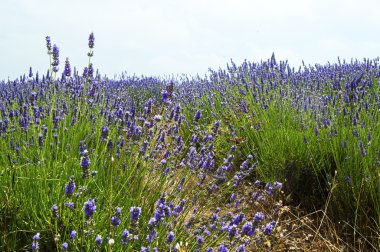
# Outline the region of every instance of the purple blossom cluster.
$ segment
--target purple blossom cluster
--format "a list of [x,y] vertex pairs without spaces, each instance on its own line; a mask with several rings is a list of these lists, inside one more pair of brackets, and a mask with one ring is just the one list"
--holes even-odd
[[[284,189],[281,182],[270,182],[266,179],[256,180],[267,170],[271,172],[274,165],[282,165],[280,158],[277,163],[263,160],[262,156],[271,142],[262,134],[269,127],[281,129],[290,121],[302,137],[298,144],[304,149],[308,160],[320,158],[326,180],[331,185],[337,178],[344,186],[357,187],[357,177],[374,186],[379,180],[374,171],[380,164],[379,146],[376,141],[376,125],[370,122],[377,120],[380,109],[380,99],[376,80],[380,77],[379,60],[352,61],[335,64],[308,66],[304,65],[297,71],[285,62],[277,62],[274,55],[268,60],[260,63],[245,62],[237,67],[232,61],[226,70],[211,71],[208,77],[187,78],[178,83],[152,77],[120,76],[119,81],[100,76],[90,61],[81,76],[66,57],[62,78],[55,75],[59,70],[60,49],[46,36],[46,45],[51,61],[51,69],[45,74],[34,73],[30,67],[29,75],[13,81],[0,82],[0,136],[9,148],[0,162],[1,167],[33,167],[36,174],[44,170],[48,182],[62,179],[59,190],[49,189],[49,196],[57,200],[62,196],[69,201],[56,203],[49,211],[56,225],[70,233],[62,234],[68,242],[57,242],[62,252],[76,246],[74,242],[88,240],[94,250],[102,251],[106,246],[122,246],[126,250],[157,251],[180,251],[182,239],[187,242],[186,249],[193,251],[247,251],[271,239],[279,223],[279,213],[282,206],[279,200]],[[329,175],[330,163],[323,163],[324,158],[345,164],[363,164],[362,169]],[[313,155],[313,148],[327,143],[340,150],[341,156]],[[78,211],[85,220],[85,228],[81,230],[68,220],[78,218]],[[88,40],[88,58],[93,57],[95,36],[91,33]],[[33,236],[32,251],[39,251],[40,234]],[[281,115],[279,119],[262,116],[274,111]],[[276,162],[277,148],[268,149]],[[129,215],[121,214],[122,209],[129,209]],[[288,160],[298,162],[297,156],[291,156]],[[338,128],[341,121],[345,126],[344,131]],[[287,111],[295,111],[289,120]],[[54,190],[63,195],[50,195]]]

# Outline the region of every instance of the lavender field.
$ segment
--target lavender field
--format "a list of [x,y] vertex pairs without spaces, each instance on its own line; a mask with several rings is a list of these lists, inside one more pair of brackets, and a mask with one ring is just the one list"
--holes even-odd
[[30,72],[15,80],[0,81],[0,251],[308,251],[378,251],[380,245],[380,59],[350,60],[332,64],[303,66],[296,70],[285,61],[277,61],[274,55],[268,60],[256,63],[245,61],[241,66],[231,62],[217,70],[210,70],[207,76],[179,77],[175,80],[156,77],[122,75],[114,80],[104,76],[92,64],[95,46],[94,34],[89,35],[88,65],[79,71],[59,54],[59,47],[46,37],[48,72],[41,73]]

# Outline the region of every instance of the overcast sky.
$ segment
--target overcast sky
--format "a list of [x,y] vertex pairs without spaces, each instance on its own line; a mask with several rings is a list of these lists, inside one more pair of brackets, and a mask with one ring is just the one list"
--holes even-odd
[[183,73],[190,75],[204,75],[209,67],[213,69],[224,68],[231,58],[238,65],[245,59],[256,62],[269,58],[274,51],[277,60],[288,60],[292,66],[299,66],[302,59],[308,64],[332,62],[336,62],[338,55],[341,59],[362,58],[377,58],[380,54],[380,0],[347,0],[343,1],[329,0],[210,0],[123,0],[0,0],[0,80],[17,78],[28,71],[30,66],[36,71],[45,73],[49,66],[49,59],[46,53],[45,36],[51,36],[52,42],[60,48],[61,70],[67,56],[73,66],[77,66],[81,73],[87,62],[88,36],[91,31],[95,33],[94,67],[99,69],[101,73],[112,77],[125,71],[129,74],[145,75],[176,76]]

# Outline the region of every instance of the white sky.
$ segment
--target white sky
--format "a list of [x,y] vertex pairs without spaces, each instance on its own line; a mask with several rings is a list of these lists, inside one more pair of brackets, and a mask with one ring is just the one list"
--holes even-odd
[[46,53],[45,36],[49,35],[54,43],[60,48],[60,67],[62,71],[65,58],[69,57],[72,66],[76,66],[81,72],[87,63],[88,36],[91,31],[95,34],[95,51],[93,59],[94,67],[99,69],[101,73],[112,77],[125,71],[129,74],[170,76],[184,73],[190,75],[204,75],[210,66],[213,69],[224,68],[231,58],[238,65],[245,59],[256,62],[269,58],[274,51],[277,60],[288,60],[292,66],[298,67],[303,59],[306,64],[336,62],[338,57],[348,60],[352,58],[377,58],[380,54],[380,0],[347,0],[343,1],[331,0],[259,0],[151,0],[32,0],[0,0],[0,80],[17,78],[22,74],[27,74],[31,65],[34,72],[44,73],[49,66],[49,59]]

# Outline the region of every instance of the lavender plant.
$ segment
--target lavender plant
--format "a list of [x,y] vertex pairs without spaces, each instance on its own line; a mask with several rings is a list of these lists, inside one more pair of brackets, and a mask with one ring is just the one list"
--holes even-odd
[[[81,76],[71,65],[67,57],[61,78],[59,72],[59,48],[46,36],[46,45],[50,61],[50,68],[46,74],[33,73],[30,67],[28,77],[0,82],[0,142],[2,149],[0,156],[0,251],[30,250],[35,251],[247,251],[277,249],[285,203],[299,205],[307,210],[325,209],[342,233],[348,233],[354,248],[358,237],[365,237],[365,248],[376,249],[380,247],[380,178],[379,115],[380,110],[379,85],[380,71],[378,59],[309,66],[304,65],[297,71],[281,60],[278,64],[274,56],[261,63],[244,62],[240,67],[231,62],[225,70],[210,71],[209,76],[169,80],[153,77],[121,76],[118,80],[101,77],[91,61],[94,55],[95,35],[91,33],[88,40],[88,63]],[[341,220],[348,225],[339,226]],[[291,199],[285,202],[285,196]]]

